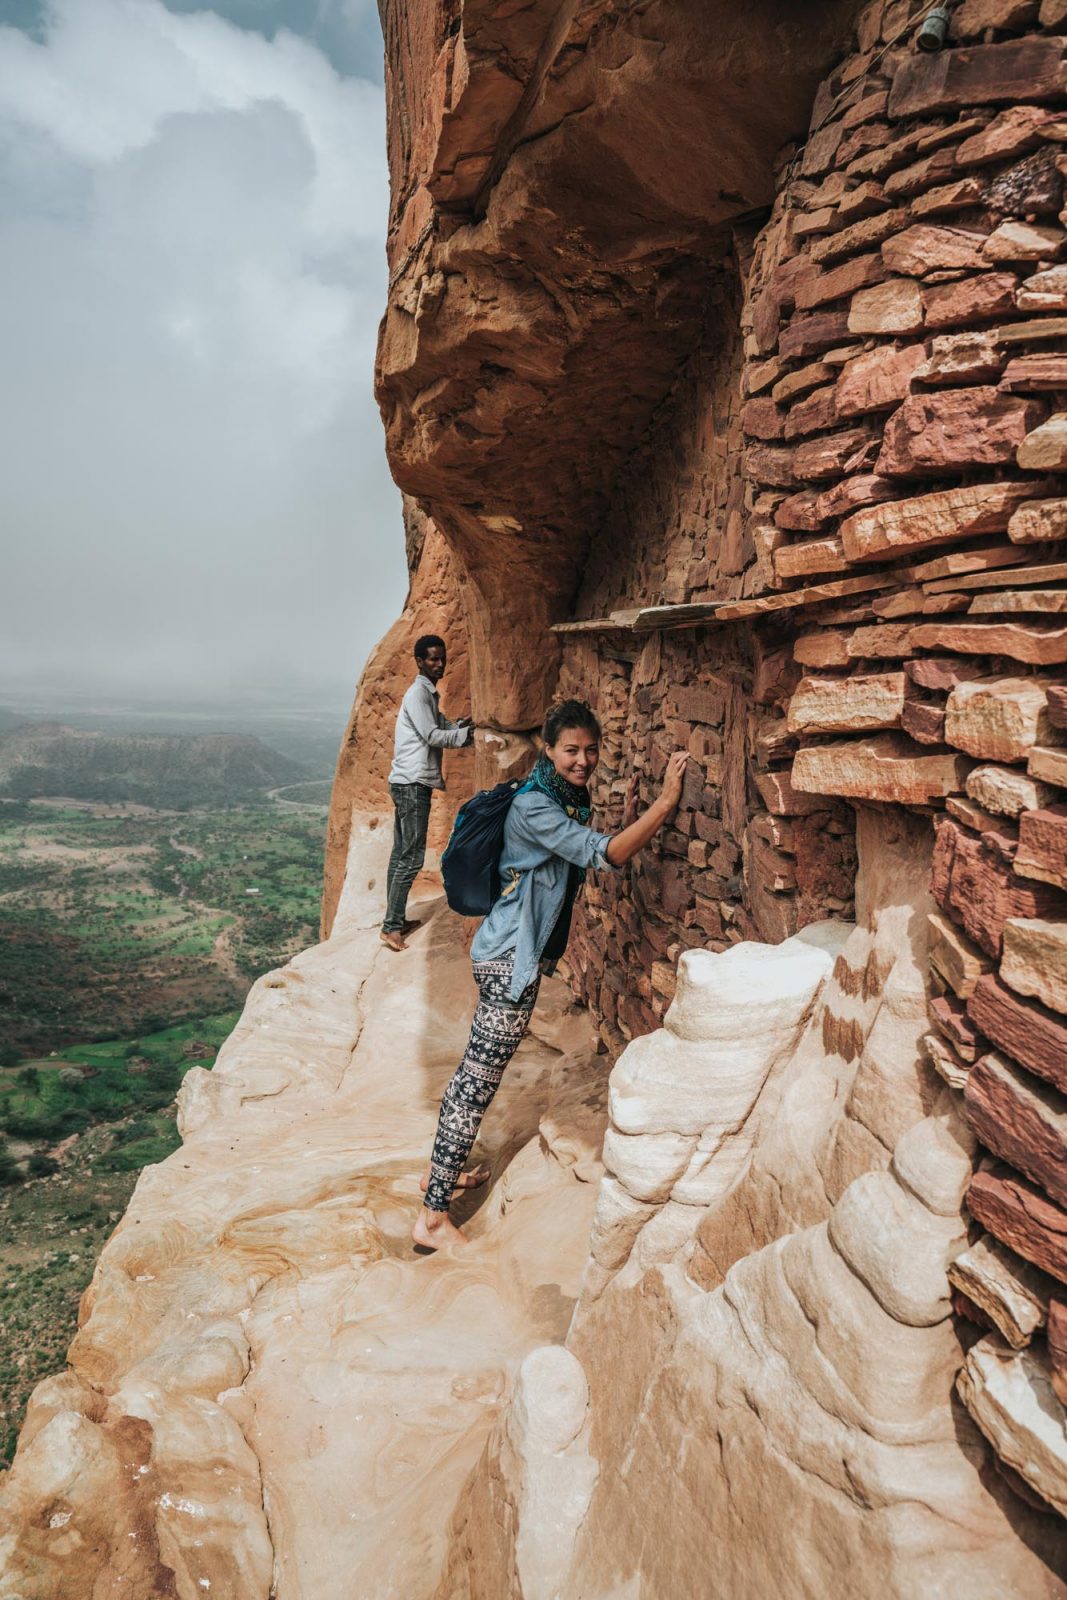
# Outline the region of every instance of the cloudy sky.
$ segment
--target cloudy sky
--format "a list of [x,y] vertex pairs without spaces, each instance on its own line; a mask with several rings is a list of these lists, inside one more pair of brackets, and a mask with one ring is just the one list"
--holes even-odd
[[41,684],[130,693],[230,692],[254,685],[351,686],[369,648],[398,612],[405,585],[398,497],[389,479],[372,391],[373,345],[385,295],[384,237],[387,200],[380,37],[374,0],[219,0],[209,8],[177,0],[0,0],[0,687]]

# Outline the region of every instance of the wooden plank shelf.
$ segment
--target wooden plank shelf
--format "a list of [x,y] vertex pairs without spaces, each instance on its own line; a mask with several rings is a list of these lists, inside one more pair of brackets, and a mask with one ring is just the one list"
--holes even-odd
[[891,588],[898,582],[898,574],[888,569],[882,573],[832,580],[789,591],[779,591],[748,600],[728,600],[655,606],[634,610],[614,612],[608,617],[557,623],[549,630],[555,633],[604,633],[623,630],[642,633],[671,629],[697,627],[752,618],[784,610],[807,606],[846,596]]
[[[556,623],[550,631],[560,634],[631,632],[641,633],[708,626],[754,618],[779,611],[812,606],[839,598],[890,589],[906,581],[921,583],[925,601],[913,609],[926,613],[963,608],[968,598],[958,591],[1005,588],[1017,589],[1030,584],[1047,588],[1067,578],[1067,562],[1046,562],[1040,566],[1020,566],[1041,552],[1035,546],[996,545],[948,552],[922,564],[907,563],[852,577],[830,579],[790,590],[771,591],[757,598],[670,604],[618,610],[604,617]],[[944,596],[939,605],[934,597]]]
[[588,633],[602,633],[633,630],[635,619],[641,614],[638,609],[626,611],[617,611],[606,617],[571,621],[552,625],[550,631],[563,634]]

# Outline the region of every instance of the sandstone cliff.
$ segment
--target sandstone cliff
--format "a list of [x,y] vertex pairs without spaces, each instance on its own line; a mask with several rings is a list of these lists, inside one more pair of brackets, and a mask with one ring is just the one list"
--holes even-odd
[[[1063,0],[961,0],[940,52],[916,48],[922,3],[827,4],[384,0],[394,210],[378,382],[391,464],[409,502],[410,604],[365,671],[335,786],[323,945],[260,983],[219,1067],[184,1091],[184,1148],[144,1178],[95,1275],[68,1373],[38,1390],[3,1498],[5,1595],[429,1596],[437,1600],[661,1600],[702,1596],[1055,1596],[1067,1593],[1067,1180],[1067,624],[1067,81]],[[634,769],[649,799],[672,747],[691,753],[682,805],[652,853],[586,892],[566,971],[485,1126],[495,1177],[460,1261],[416,1260],[404,1241],[435,1101],[462,1039],[467,986],[462,929],[440,909],[400,963],[385,964],[374,938],[388,830],[384,748],[409,645],[426,627],[445,632],[481,729],[473,772],[456,770],[451,796],[525,762],[547,697],[581,689],[606,724],[597,813],[611,827]]]

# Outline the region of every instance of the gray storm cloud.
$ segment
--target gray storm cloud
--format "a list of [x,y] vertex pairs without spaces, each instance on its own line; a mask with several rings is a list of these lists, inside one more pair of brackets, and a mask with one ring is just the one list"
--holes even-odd
[[388,476],[372,389],[374,338],[385,295],[384,237],[387,202],[382,91],[375,82],[340,75],[315,45],[282,30],[269,40],[206,12],[176,15],[155,0],[58,0],[39,39],[0,27],[0,495],[4,550],[0,591],[0,684],[44,679],[137,690],[349,682],[402,601],[404,582],[398,496]]

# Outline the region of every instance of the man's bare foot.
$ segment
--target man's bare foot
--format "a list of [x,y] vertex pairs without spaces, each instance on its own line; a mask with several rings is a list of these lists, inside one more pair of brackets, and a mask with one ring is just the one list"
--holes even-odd
[[407,948],[403,938],[399,932],[393,931],[388,932],[382,931],[380,934],[380,941],[387,947],[395,952],[403,952]]
[[448,1250],[466,1246],[469,1242],[463,1234],[450,1220],[447,1212],[439,1211],[431,1211],[424,1207],[420,1211],[412,1230],[412,1238],[415,1244],[431,1250]]
[[[482,1163],[469,1172],[461,1174],[454,1185],[458,1189],[472,1189],[483,1186],[489,1179],[491,1175],[491,1170],[487,1163]],[[430,1175],[427,1171],[420,1180],[419,1188],[424,1194],[428,1188]]]

